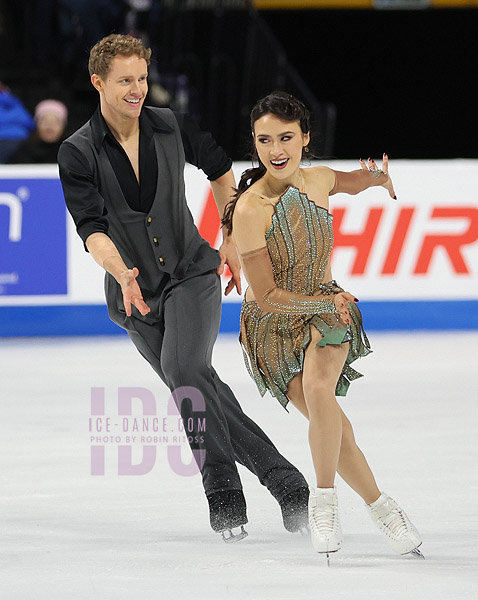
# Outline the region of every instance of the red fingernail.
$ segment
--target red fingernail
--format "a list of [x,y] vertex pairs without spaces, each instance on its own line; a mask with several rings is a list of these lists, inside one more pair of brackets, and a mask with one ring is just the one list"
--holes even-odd
[[359,302],[359,299],[355,298],[354,299],[355,302]]
[[394,199],[395,200],[397,200],[397,196],[395,194]]

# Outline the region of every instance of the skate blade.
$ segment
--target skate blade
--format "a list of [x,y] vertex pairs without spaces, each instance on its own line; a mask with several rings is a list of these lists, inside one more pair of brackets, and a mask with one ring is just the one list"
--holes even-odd
[[333,554],[334,554],[340,550],[340,548],[339,548],[336,550],[320,552],[318,553],[323,555],[325,554],[327,565],[329,568],[330,566],[330,555]]
[[337,552],[339,550],[334,550],[336,551],[332,551],[326,552],[326,556],[327,566],[330,567],[330,554],[333,554]]
[[416,548],[409,553],[409,554],[421,559],[425,560],[425,557],[418,548]]
[[244,526],[241,526],[241,531],[236,534],[230,529],[226,529],[221,531],[223,542],[230,543],[234,543],[239,541],[243,539],[248,536],[248,533],[245,531]]

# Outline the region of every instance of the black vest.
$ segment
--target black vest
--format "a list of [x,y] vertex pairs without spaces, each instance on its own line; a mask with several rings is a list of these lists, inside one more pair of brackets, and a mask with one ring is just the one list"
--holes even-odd
[[[185,194],[184,174],[185,158],[181,135],[177,122],[171,110],[148,107],[142,109],[154,112],[153,119],[160,124],[160,130],[153,133],[158,166],[158,182],[155,198],[149,214],[132,210],[127,203],[104,148],[98,144],[90,120],[67,140],[77,147],[88,160],[92,175],[98,186],[98,190],[103,199],[109,225],[108,233],[128,267],[136,266],[140,273],[137,279],[145,300],[154,312],[159,306],[159,298],[155,297],[166,272],[173,279],[183,279],[192,262],[200,256],[201,268],[204,272],[217,268],[220,262],[219,256],[199,234],[186,201]],[[107,273],[105,281],[106,296],[111,318],[116,322],[115,314],[118,309],[125,316],[120,287],[111,275]],[[134,316],[141,318],[140,313],[134,309]],[[152,314],[143,319],[148,321],[152,318]]]

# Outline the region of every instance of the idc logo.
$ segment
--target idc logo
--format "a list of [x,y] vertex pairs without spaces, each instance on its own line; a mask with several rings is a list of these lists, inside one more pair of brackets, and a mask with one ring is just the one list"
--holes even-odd
[[[105,387],[91,387],[91,414],[88,427],[91,447],[91,475],[106,475],[106,463],[119,475],[130,475],[135,476],[148,474],[156,464],[161,450],[165,451],[168,465],[176,474],[187,477],[198,474],[206,459],[205,441],[206,431],[205,402],[202,394],[197,388],[185,386],[174,389],[167,402],[167,415],[158,416],[156,399],[150,390],[140,387],[119,387],[117,393],[116,414],[106,415]],[[186,400],[191,403],[191,416],[185,420],[180,417],[178,407]],[[191,456],[190,445],[192,449],[192,458],[183,461],[183,447],[189,447],[185,454]],[[133,415],[133,404],[141,410]],[[109,461],[105,461],[108,454]]]
[[66,211],[59,179],[0,179],[0,295],[48,295],[67,294],[66,259]]

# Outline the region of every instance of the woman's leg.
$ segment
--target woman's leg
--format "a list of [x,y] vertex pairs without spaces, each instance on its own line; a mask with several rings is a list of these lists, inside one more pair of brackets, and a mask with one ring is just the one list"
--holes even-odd
[[342,424],[341,411],[335,397],[335,387],[342,370],[348,351],[348,344],[317,346],[321,338],[320,334],[315,328],[311,326],[311,340],[305,354],[302,378],[302,386],[305,402],[309,416],[309,442],[317,480],[317,488],[333,488],[337,470],[342,437]]
[[[363,498],[366,503],[372,503],[380,496],[380,492],[378,488],[371,470],[366,460],[364,455],[356,443],[352,426],[350,422],[339,406],[342,424],[342,432],[340,450],[337,468],[337,471],[347,484]],[[302,374],[299,374],[290,382],[287,395],[292,404],[309,420],[309,413],[305,399],[303,389]]]
[[368,505],[378,499],[381,493],[377,485],[374,477],[364,455],[356,443],[352,426],[342,410],[342,416],[343,434],[338,466],[338,473],[350,487],[360,495]]
[[[341,422],[340,450],[337,462],[337,471],[341,476],[364,500],[372,519],[385,536],[392,549],[399,554],[411,553],[423,557],[417,548],[421,545],[421,538],[419,533],[401,508],[388,496],[380,493],[370,468],[363,454],[356,443],[351,424],[339,406]],[[327,513],[335,515],[337,506],[335,501],[335,512],[333,495],[316,490],[311,492],[309,503],[309,520],[314,548],[319,552],[338,551],[342,542],[342,534],[336,518],[326,519]],[[304,371],[289,383],[287,395],[292,404],[312,423],[318,412],[315,405],[323,398],[330,398],[327,394],[317,394],[314,398],[311,394],[314,386],[304,386],[304,376],[306,371],[304,363]],[[316,450],[314,435],[314,430],[310,426],[309,435],[314,466],[318,460],[330,460],[331,452],[322,456]],[[335,443],[336,428],[335,419],[331,419],[331,438]],[[325,487],[321,482],[322,471],[317,472],[318,487]],[[315,373],[316,378],[321,377],[322,371],[318,368]],[[330,355],[320,354],[319,358],[329,359]],[[324,410],[322,415],[325,421],[329,413]],[[334,406],[328,399],[328,407]],[[307,376],[313,376],[314,372],[309,372]],[[333,487],[329,480],[327,487]],[[338,361],[333,359],[332,366]],[[313,360],[308,364],[314,366]]]

